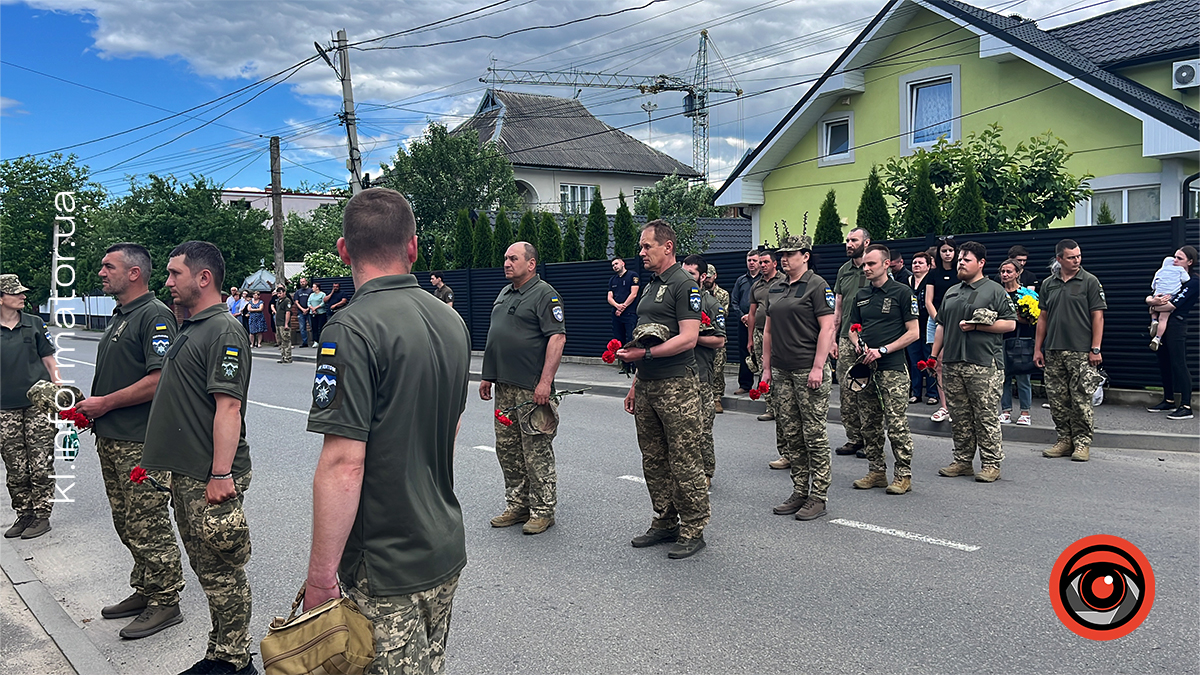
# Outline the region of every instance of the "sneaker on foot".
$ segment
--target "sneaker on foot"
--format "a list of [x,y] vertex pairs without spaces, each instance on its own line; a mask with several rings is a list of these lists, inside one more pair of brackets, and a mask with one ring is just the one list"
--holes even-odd
[[835,450],[836,455],[847,455],[854,454],[863,446],[848,440],[844,445]]
[[802,509],[808,499],[808,496],[793,492],[786,501],[772,508],[774,514],[779,515],[791,515]]
[[1177,408],[1173,402],[1164,400],[1155,406],[1145,409],[1149,412],[1163,412],[1168,413],[1172,412]]
[[1029,412],[1022,412],[1017,420],[1016,424],[1022,426],[1031,426],[1031,417]]
[[1002,424],[1008,424],[1012,422],[1011,415],[1011,411],[1006,411],[999,413],[999,422]]
[[168,627],[181,623],[183,618],[178,605],[164,606],[155,605],[146,607],[135,620],[119,631],[120,637],[126,639],[139,639],[153,635]]
[[737,396],[744,395],[748,393],[748,390],[741,388],[737,388],[739,389],[735,390],[734,395]]
[[702,534],[695,538],[679,538],[667,554],[667,557],[671,559],[682,559],[690,557],[706,547],[706,544]]
[[101,611],[102,617],[106,619],[112,619],[138,616],[148,605],[147,598],[139,592],[135,591],[132,595],[115,604],[103,607]]
[[1157,351],[1161,344],[1161,339],[1156,336],[1149,342],[1149,349],[1152,351]]
[[677,527],[670,529],[658,529],[651,527],[645,534],[637,536],[631,541],[631,545],[635,548],[640,548],[652,546],[661,543],[674,542],[678,539],[679,528]]
[[32,539],[43,535],[52,529],[48,518],[36,518],[21,534],[21,539]]
[[775,416],[772,412],[767,412],[756,417],[758,421],[775,421]]
[[1185,420],[1193,418],[1193,413],[1191,408],[1186,406],[1181,406],[1167,415],[1168,419],[1175,420]]
[[803,506],[794,516],[795,520],[805,521],[811,520],[826,515],[825,501],[814,497],[808,497]]

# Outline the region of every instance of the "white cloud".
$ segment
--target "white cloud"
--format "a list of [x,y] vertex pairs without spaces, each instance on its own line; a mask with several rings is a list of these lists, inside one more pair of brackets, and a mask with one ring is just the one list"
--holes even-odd
[[20,101],[6,97],[0,96],[0,116],[25,115],[29,113],[20,106],[24,105]]

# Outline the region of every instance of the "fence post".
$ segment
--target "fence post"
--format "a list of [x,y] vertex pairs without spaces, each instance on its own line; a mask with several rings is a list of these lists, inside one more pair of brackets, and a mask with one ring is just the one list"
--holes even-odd
[[1176,249],[1186,244],[1185,223],[1185,219],[1183,215],[1172,217],[1170,221],[1170,227],[1172,247]]

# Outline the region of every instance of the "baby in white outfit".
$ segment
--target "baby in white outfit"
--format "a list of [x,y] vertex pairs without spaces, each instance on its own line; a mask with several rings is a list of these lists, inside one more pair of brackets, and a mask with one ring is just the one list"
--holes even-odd
[[[1147,301],[1157,297],[1165,297],[1169,299],[1177,293],[1188,280],[1188,273],[1186,268],[1175,265],[1174,258],[1169,256],[1164,259],[1161,267],[1154,275],[1152,283],[1152,294],[1147,297]],[[1154,335],[1150,344],[1150,350],[1157,351],[1166,329],[1170,311],[1151,307],[1150,312],[1152,319],[1150,326],[1150,332]]]

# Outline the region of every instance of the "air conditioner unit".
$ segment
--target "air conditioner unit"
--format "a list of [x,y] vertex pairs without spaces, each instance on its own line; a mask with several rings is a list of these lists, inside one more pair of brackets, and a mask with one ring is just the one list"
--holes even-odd
[[1174,89],[1185,89],[1200,86],[1200,59],[1195,59],[1191,60],[1174,62],[1172,68],[1172,85]]

